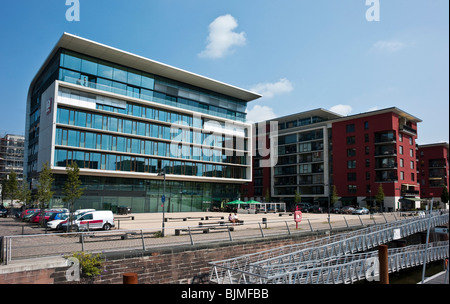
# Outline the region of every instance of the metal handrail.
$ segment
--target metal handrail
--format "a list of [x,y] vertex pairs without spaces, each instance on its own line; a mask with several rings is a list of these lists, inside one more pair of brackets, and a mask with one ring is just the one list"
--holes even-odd
[[[286,246],[254,254],[246,255],[241,257],[210,263],[212,267],[211,274],[211,280],[218,282],[224,282],[231,283],[240,277],[237,281],[252,282],[260,281],[271,273],[271,269],[278,267],[281,269],[288,264],[291,267],[301,267],[302,263],[314,264],[318,260],[334,258],[357,252],[368,250],[377,246],[391,241],[396,237],[402,238],[415,233],[426,230],[428,226],[428,222],[431,218],[431,226],[436,226],[448,223],[449,217],[448,213],[442,214],[434,212],[430,218],[414,218],[386,224],[374,226],[354,232],[343,234],[301,244]],[[228,277],[224,278],[220,279],[220,275]],[[252,276],[258,278],[253,280]]]

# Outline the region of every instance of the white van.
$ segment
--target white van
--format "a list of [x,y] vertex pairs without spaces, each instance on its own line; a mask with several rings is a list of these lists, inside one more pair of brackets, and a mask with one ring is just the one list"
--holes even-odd
[[[82,231],[85,230],[99,230],[97,229],[109,230],[113,227],[115,227],[114,220],[114,216],[112,211],[89,211],[76,218],[72,223],[74,230]],[[67,231],[67,221],[62,224],[62,229]]]
[[97,211],[94,209],[79,209],[74,212],[74,216],[76,216],[83,213],[94,211]]

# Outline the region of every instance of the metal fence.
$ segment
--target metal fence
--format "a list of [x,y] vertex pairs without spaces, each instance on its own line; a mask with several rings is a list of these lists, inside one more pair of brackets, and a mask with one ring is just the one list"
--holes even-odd
[[0,237],[1,248],[0,257],[5,265],[15,260],[51,256],[66,256],[79,251],[96,253],[126,250],[147,250],[151,248],[171,247],[180,245],[189,246],[214,242],[243,240],[253,238],[265,238],[273,236],[292,235],[298,235],[310,232],[321,233],[329,233],[350,228],[362,228],[378,224],[385,224],[398,221],[402,218],[394,213],[388,213],[378,218],[378,223],[374,217],[352,215],[328,222],[327,220],[304,220],[297,230],[292,217],[277,220],[264,218],[260,221],[254,222],[247,222],[237,225],[225,222],[218,224],[208,224],[206,220],[202,224],[186,226],[172,227],[165,228],[164,237],[161,237],[161,229],[145,229],[125,230],[117,229],[109,231],[94,231],[71,233],[21,234],[19,229],[17,235]]
[[211,280],[217,283],[256,283],[267,282],[270,277],[280,275],[279,270],[282,273],[289,269],[293,270],[306,264],[308,265],[316,263],[321,260],[333,259],[358,252],[370,250],[370,249],[393,240],[402,238],[415,233],[427,230],[428,226],[433,227],[448,224],[450,214],[434,212],[431,217],[416,217],[374,226],[348,233],[345,233],[299,244],[286,246],[240,257],[210,263],[211,265]]

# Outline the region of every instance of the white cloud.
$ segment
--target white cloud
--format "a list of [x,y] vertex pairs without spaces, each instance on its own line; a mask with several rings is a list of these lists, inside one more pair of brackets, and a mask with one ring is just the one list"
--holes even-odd
[[250,89],[252,91],[260,94],[264,97],[269,99],[274,97],[275,95],[283,93],[288,93],[292,91],[293,90],[293,86],[291,82],[287,79],[283,78],[278,81],[279,82],[273,83],[263,83],[257,84]]
[[247,109],[247,122],[250,123],[254,123],[268,120],[277,117],[272,108],[265,106],[256,105],[250,110]]
[[378,106],[374,106],[370,108],[369,107],[368,112],[375,111],[379,109]]
[[402,42],[397,40],[386,41],[384,40],[380,40],[373,45],[372,48],[380,51],[384,51],[393,53],[399,51],[405,47],[406,46],[405,43]]
[[336,105],[330,108],[330,111],[334,112],[341,115],[345,116],[349,115],[352,111],[352,107],[348,105],[344,105],[341,104],[337,105]]
[[207,44],[206,49],[199,53],[199,57],[208,58],[221,58],[233,52],[232,47],[245,45],[246,41],[245,32],[237,33],[232,30],[237,28],[238,24],[235,18],[228,14],[227,15],[221,16],[215,19],[209,26],[209,35],[207,39]]

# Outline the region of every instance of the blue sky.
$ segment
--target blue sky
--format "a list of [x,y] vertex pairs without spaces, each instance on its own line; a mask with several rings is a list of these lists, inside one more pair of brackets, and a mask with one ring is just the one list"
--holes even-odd
[[17,0],[1,2],[0,10],[0,133],[24,133],[26,96],[31,80],[63,33],[67,32],[243,88],[264,94],[263,98],[248,104],[249,119],[256,120],[277,117],[317,108],[329,109],[347,115],[395,106],[423,120],[419,127],[418,144],[449,141],[449,0],[379,0],[379,21],[368,22],[365,12],[375,6],[366,4],[366,0],[129,0],[80,0],[80,21],[66,21],[66,0]]

